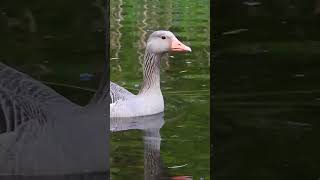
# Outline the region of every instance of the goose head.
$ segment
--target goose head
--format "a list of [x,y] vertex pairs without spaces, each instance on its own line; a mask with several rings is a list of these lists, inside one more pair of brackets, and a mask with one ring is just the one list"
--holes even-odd
[[[172,52],[191,52],[191,48],[185,45],[177,39],[173,33],[169,31],[160,30],[152,33],[149,37],[146,44],[146,48],[143,65],[143,83],[141,88],[138,94],[145,94],[150,92],[152,93],[157,92],[159,96],[162,99],[162,96],[160,88],[160,61],[162,57],[165,53]],[[163,100],[159,100],[162,101],[163,103]]]
[[157,54],[162,54],[170,52],[191,52],[191,48],[185,45],[177,39],[173,33],[169,31],[160,30],[154,32],[149,36],[146,47],[147,51]]

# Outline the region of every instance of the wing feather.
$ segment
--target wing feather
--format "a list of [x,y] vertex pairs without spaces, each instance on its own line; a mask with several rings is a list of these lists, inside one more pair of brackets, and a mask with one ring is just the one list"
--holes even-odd
[[55,91],[42,83],[34,79],[27,75],[9,67],[2,63],[0,63],[0,133],[6,133],[15,131],[19,127],[26,125],[26,123],[31,123],[35,126],[41,126],[47,122],[49,112],[63,108],[70,108],[79,107],[73,103],[66,98],[59,94]]
[[119,100],[128,100],[126,99],[136,96],[124,88],[110,81],[110,104],[114,103]]

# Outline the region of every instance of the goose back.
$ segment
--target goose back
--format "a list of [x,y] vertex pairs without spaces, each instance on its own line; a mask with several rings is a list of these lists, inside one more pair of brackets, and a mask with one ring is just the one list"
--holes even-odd
[[110,81],[110,104],[114,103],[119,100],[126,100],[135,96],[135,95],[130,92],[124,88]]
[[32,119],[36,119],[34,123],[40,125],[47,121],[48,112],[54,110],[59,111],[66,108],[69,109],[75,109],[79,107],[64,97],[45,85],[35,80],[29,76],[1,63],[0,64],[0,129],[0,133],[14,131],[16,127],[25,123]]

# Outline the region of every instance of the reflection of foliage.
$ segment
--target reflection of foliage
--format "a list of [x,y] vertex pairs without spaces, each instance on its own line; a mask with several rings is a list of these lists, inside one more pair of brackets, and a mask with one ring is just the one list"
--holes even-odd
[[[195,57],[197,56],[207,60],[208,61],[198,61],[197,64],[199,63],[204,67],[208,67],[209,51],[209,10],[208,1],[185,1],[181,2],[168,0],[164,1],[146,1],[140,0],[138,1],[124,1],[122,8],[122,16],[121,23],[123,24],[120,32],[123,34],[121,42],[121,50],[116,50],[119,45],[114,44],[119,35],[116,29],[118,27],[115,16],[111,23],[111,33],[116,36],[111,38],[111,57],[116,57],[119,51],[120,51],[119,61],[111,62],[112,71],[111,75],[117,74],[116,79],[112,78],[115,82],[118,79],[132,79],[132,75],[129,77],[119,77],[126,74],[125,72],[121,73],[114,68],[121,64],[122,69],[126,69],[127,72],[135,71],[138,79],[141,75],[141,65],[137,63],[137,60],[141,58],[144,53],[144,43],[150,31],[161,29],[168,29],[176,33],[179,38],[187,42],[192,42],[191,47],[193,48],[198,48],[191,54]],[[112,14],[116,13],[119,1],[111,1],[111,10],[115,11]]]
[[[111,57],[118,57],[117,61],[111,60],[111,80],[123,85],[130,90],[137,89],[142,77],[141,67],[139,61],[144,53],[145,43],[147,37],[152,31],[160,29],[168,29],[175,33],[179,39],[192,47],[192,53],[188,54],[171,55],[171,57],[167,59],[170,64],[170,68],[162,69],[162,90],[166,99],[166,115],[169,119],[174,118],[175,122],[170,122],[161,130],[164,140],[161,146],[161,156],[166,167],[188,163],[188,166],[181,168],[169,170],[171,174],[193,175],[194,179],[198,179],[202,177],[209,180],[209,131],[208,127],[209,119],[209,68],[208,64],[209,54],[209,34],[210,30],[209,25],[209,0],[202,0],[198,1],[188,0],[179,1],[171,0],[137,0],[133,1],[129,0],[123,0],[120,9],[118,0],[111,0],[111,9],[111,35],[115,36],[110,38],[111,52]],[[122,141],[112,140],[115,145],[112,150],[113,155],[123,157],[118,161],[127,161],[123,162],[112,161],[112,167],[114,168],[111,172],[114,179],[125,179],[136,170],[139,170],[138,176],[143,172],[141,159],[143,154],[143,148],[137,146],[135,141],[132,142],[132,138],[138,139],[140,137],[135,133],[127,132]],[[138,162],[133,166],[127,167],[124,164],[130,162]],[[121,11],[121,21],[120,21],[118,12]],[[122,72],[117,68],[121,65]],[[183,112],[192,112],[192,114],[186,114]],[[119,20],[122,27],[119,29]],[[119,147],[123,146],[123,151]],[[176,133],[179,137],[175,138]],[[196,152],[197,155],[192,154]],[[117,40],[121,37],[120,41]]]
[[[121,133],[112,133],[111,136],[111,143],[112,141],[110,153],[111,158],[110,162],[111,164],[110,172],[111,170],[111,175],[112,179],[118,179],[117,176],[121,175],[122,179],[129,179],[135,177],[138,179],[143,179],[143,174],[144,170],[143,163],[144,165],[143,154],[143,144],[141,136],[142,135],[141,131],[134,130],[133,132],[127,132],[125,131]],[[123,143],[124,140],[129,143]],[[112,165],[117,164],[117,166],[112,166]]]

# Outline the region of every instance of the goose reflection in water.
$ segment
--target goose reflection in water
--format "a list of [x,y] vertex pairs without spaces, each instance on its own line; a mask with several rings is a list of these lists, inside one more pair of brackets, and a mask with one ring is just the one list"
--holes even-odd
[[[153,115],[137,117],[114,117],[110,118],[110,129],[111,133],[116,133],[120,131],[137,130],[142,130],[144,135],[143,134],[144,150],[144,180],[162,180],[166,179],[170,180],[177,179],[178,176],[173,177],[169,177],[160,155],[160,151],[161,139],[160,130],[163,126],[165,122],[164,119],[164,112]],[[185,176],[179,176],[179,180],[186,180],[191,177]]]
[[[31,176],[41,176],[54,175],[54,179],[59,179],[56,175],[61,175],[60,179],[64,179],[64,175],[77,174],[99,174],[102,176],[95,176],[85,175],[90,179],[99,177],[106,179],[106,173],[109,169],[108,162],[107,132],[108,127],[107,125],[108,105],[107,100],[108,88],[105,79],[91,102],[85,106],[80,106],[70,101],[50,88],[40,82],[33,79],[29,76],[14,69],[0,62],[0,179],[10,179],[11,175],[19,176],[22,179],[27,179]],[[67,180],[71,176],[65,176]],[[106,73],[106,67],[104,73]]]
[[144,133],[143,142],[144,140],[144,180],[150,180],[163,179],[164,173],[164,168],[163,168],[160,156],[160,145],[161,141],[160,130],[164,123],[163,113],[159,113],[159,114],[147,116],[137,117],[126,117],[128,118],[114,117],[110,118],[110,130],[112,134],[119,131],[136,130],[142,130]]

